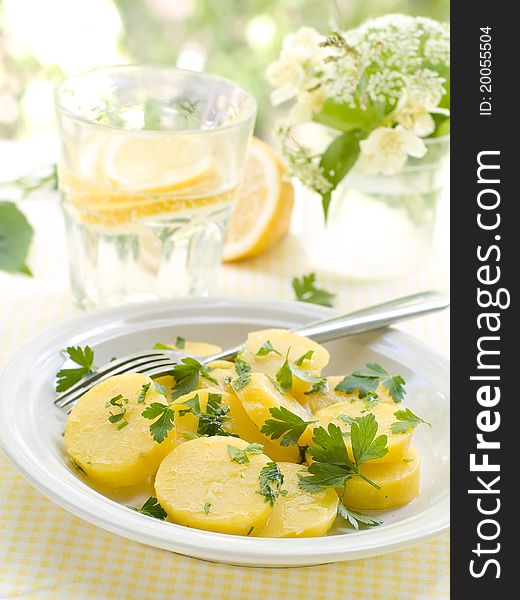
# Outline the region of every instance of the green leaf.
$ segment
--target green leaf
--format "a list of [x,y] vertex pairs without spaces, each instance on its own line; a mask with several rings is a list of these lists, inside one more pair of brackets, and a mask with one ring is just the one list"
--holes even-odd
[[270,505],[272,507],[280,494],[285,495],[283,490],[281,488],[283,484],[284,478],[276,462],[269,462],[262,469],[259,476],[260,486],[259,492]]
[[185,348],[186,342],[185,338],[181,337],[182,336],[177,336],[176,340],[175,345],[178,349],[183,349]]
[[287,446],[296,445],[309,424],[314,423],[318,421],[306,421],[284,407],[276,407],[270,408],[269,411],[274,418],[266,420],[260,431],[265,435],[273,440],[278,439],[283,436],[280,442],[280,446]]
[[237,357],[234,362],[236,371],[239,376],[245,375],[251,372],[251,365],[242,359],[238,357]]
[[227,448],[232,461],[236,462],[239,464],[250,463],[248,455],[257,455],[263,453],[263,445],[258,443],[253,443],[242,449],[234,446],[228,445]]
[[293,384],[293,376],[302,381],[314,384],[319,384],[323,382],[324,378],[312,375],[290,364],[288,357],[289,355],[290,347],[287,352],[285,360],[282,366],[276,374],[276,380],[284,391],[290,391]]
[[316,276],[314,272],[307,275],[303,275],[299,280],[296,276],[292,281],[292,286],[297,300],[310,303],[331,307],[335,294],[331,293],[324,289],[316,287]]
[[399,433],[406,433],[409,429],[413,429],[420,424],[426,424],[431,427],[430,423],[425,421],[421,418],[416,415],[408,408],[396,411],[393,415],[397,417],[397,421],[391,424],[391,432],[396,434]]
[[323,171],[323,175],[332,185],[331,190],[322,196],[322,201],[325,220],[326,223],[328,216],[328,211],[331,198],[331,193],[354,165],[358,157],[360,149],[359,145],[360,135],[358,131],[349,131],[338,136],[327,148],[321,157],[319,164]]
[[246,373],[241,375],[235,379],[231,382],[231,385],[235,391],[239,391],[241,389],[245,387],[249,384],[251,378],[249,373]]
[[207,369],[200,362],[193,358],[189,357],[184,357],[181,362],[172,368],[171,374],[175,380],[175,384],[172,389],[172,397],[176,399],[198,388],[199,386],[200,376],[218,385],[217,380],[212,377]]
[[387,389],[394,402],[398,403],[402,401],[406,392],[404,387],[405,383],[404,379],[398,375],[393,377],[380,365],[376,363],[367,363],[363,369],[360,369],[347,376],[336,386],[335,390],[339,391],[343,391],[349,394],[357,392],[361,400],[366,397],[373,398],[379,398],[376,389],[380,384]]
[[269,354],[270,353],[275,353],[279,355],[280,355],[280,352],[275,349],[272,345],[270,341],[268,340],[261,346],[255,355],[256,356],[265,356]]
[[373,105],[364,109],[357,107],[352,107],[346,103],[340,104],[328,98],[319,112],[314,113],[313,120],[330,128],[345,132],[351,132],[354,130],[371,131],[379,125],[385,112],[377,105]]
[[361,527],[361,528],[381,525],[384,522],[379,518],[348,509],[340,502],[338,506],[338,514],[344,519],[345,519],[348,525],[357,530]]
[[148,419],[157,419],[149,427],[153,439],[158,443],[162,443],[167,436],[169,431],[174,428],[174,410],[170,408],[167,404],[153,402],[142,412],[142,416]]
[[130,506],[128,507],[141,514],[163,520],[167,517],[167,514],[158,501],[156,497],[150,497],[146,501],[141,508]]
[[227,415],[230,409],[227,405],[221,406],[222,398],[222,394],[209,393],[204,412],[200,406],[200,401],[198,393],[184,402],[179,406],[185,406],[188,408],[179,410],[179,417],[183,417],[187,413],[191,413],[198,418],[198,423],[197,432],[199,435],[212,436],[218,435],[225,436],[235,436],[223,428],[224,423],[230,418]]
[[6,201],[0,201],[0,270],[15,273],[22,273],[26,275],[31,275],[30,269],[26,266],[26,261],[33,234],[33,229],[22,212],[18,209],[14,203]]
[[385,456],[388,452],[387,443],[387,436],[383,434],[375,438],[378,428],[374,413],[367,413],[352,423],[350,432],[352,448],[355,462],[357,466],[367,461]]
[[203,507],[203,510],[206,515],[209,514],[211,506],[211,503],[207,502],[206,502]]
[[311,359],[314,352],[313,350],[309,350],[297,359],[294,364],[299,367],[302,366],[303,362]]
[[305,491],[314,493],[329,488],[334,488],[343,487],[348,479],[352,476],[346,469],[339,465],[323,463],[317,463],[313,462],[307,470],[312,476],[305,476],[298,473],[299,483],[299,487]]
[[145,399],[149,389],[151,385],[151,383],[146,383],[141,386],[141,391],[138,398],[137,402],[141,404],[145,402]]
[[55,388],[57,392],[62,392],[68,389],[73,385],[88,375],[94,373],[97,368],[93,365],[94,355],[93,351],[88,345],[84,348],[79,346],[75,347],[71,346],[64,351],[72,361],[79,365],[77,368],[68,368],[60,369],[56,375],[57,379]]

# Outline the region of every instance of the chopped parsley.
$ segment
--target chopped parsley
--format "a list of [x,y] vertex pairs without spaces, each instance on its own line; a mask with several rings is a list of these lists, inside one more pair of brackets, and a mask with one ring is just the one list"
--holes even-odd
[[152,438],[160,445],[168,435],[169,431],[173,429],[174,425],[174,420],[175,414],[173,409],[169,405],[156,402],[153,402],[140,414],[147,419],[156,419],[149,427]]
[[295,361],[295,365],[299,367],[302,366],[303,362],[311,359],[314,352],[313,350],[309,350],[300,357]]
[[249,384],[251,377],[249,373],[245,373],[234,379],[231,383],[231,385],[235,391],[239,391],[241,389],[245,387]]
[[313,384],[318,384],[327,381],[320,377],[311,375],[295,366],[290,364],[288,357],[289,355],[290,347],[287,352],[285,360],[281,368],[276,374],[276,379],[277,381],[284,391],[290,391],[293,384],[293,377],[295,377],[299,380]]
[[278,496],[287,494],[287,491],[281,489],[283,484],[284,479],[283,475],[276,462],[270,461],[262,469],[259,476],[260,486],[259,493],[264,497],[265,501],[269,503],[272,508]]
[[297,444],[301,436],[309,424],[314,423],[318,421],[305,421],[299,416],[290,411],[284,407],[282,406],[269,409],[273,419],[267,419],[261,429],[261,433],[274,440],[281,438],[280,446],[291,446]]
[[416,415],[408,408],[395,412],[394,415],[397,419],[397,421],[391,424],[391,432],[396,434],[401,433],[406,433],[409,429],[413,429],[420,424],[428,424],[431,428],[431,424],[425,421],[421,418]]
[[57,380],[55,388],[57,392],[63,392],[87,376],[95,372],[97,368],[93,365],[94,357],[94,352],[88,345],[83,348],[79,346],[71,346],[66,348],[65,352],[72,361],[79,366],[76,368],[64,368],[59,370],[57,374]]
[[299,280],[296,276],[292,281],[292,286],[297,300],[310,303],[331,307],[335,294],[331,293],[324,289],[316,287],[316,276],[314,272],[307,275],[303,275]]
[[222,401],[222,394],[209,393],[205,409],[201,411],[199,394],[196,394],[187,400],[180,405],[187,408],[179,409],[179,418],[190,412],[199,419],[197,431],[198,435],[213,436],[227,436],[238,437],[234,434],[230,433],[223,428],[224,424],[229,418],[227,415],[230,409],[227,405],[221,405]]
[[128,507],[141,514],[163,520],[167,517],[167,514],[158,501],[157,498],[152,496],[147,499],[141,508],[130,506]]
[[207,502],[206,502],[203,507],[203,510],[206,515],[208,515],[210,511],[211,505],[211,503]]
[[392,376],[382,367],[376,363],[367,363],[364,368],[354,371],[351,375],[347,376],[336,386],[335,390],[345,392],[349,394],[358,392],[360,400],[367,397],[373,399],[378,397],[376,390],[380,384],[387,389],[394,402],[398,403],[402,401],[406,393],[404,385],[405,381],[400,375]]
[[338,509],[338,513],[347,523],[351,527],[357,530],[360,528],[380,525],[384,522],[377,517],[351,510],[346,508],[342,502],[339,502]]
[[198,388],[200,379],[202,377],[215,384],[219,382],[210,375],[207,368],[194,358],[188,357],[184,357],[181,362],[172,368],[171,374],[175,380],[175,384],[172,389],[172,395],[174,399],[178,398]]
[[278,351],[274,348],[269,340],[267,340],[259,349],[255,355],[256,356],[265,356],[271,353],[275,353],[276,354],[281,355],[279,351]]
[[252,443],[242,449],[228,444],[227,449],[230,456],[231,460],[239,464],[250,463],[248,455],[257,455],[263,453],[263,445],[258,443]]
[[141,391],[138,398],[137,402],[143,404],[145,401],[146,396],[151,385],[150,381],[149,383],[143,384],[141,387]]

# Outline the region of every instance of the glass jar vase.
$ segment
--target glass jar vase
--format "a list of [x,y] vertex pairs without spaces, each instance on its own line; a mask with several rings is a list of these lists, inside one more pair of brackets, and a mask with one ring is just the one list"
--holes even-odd
[[303,209],[303,226],[304,246],[312,268],[358,279],[374,280],[390,278],[411,272],[421,267],[427,260],[431,250],[436,221],[437,206],[448,178],[447,169],[447,159],[449,151],[449,136],[424,140],[429,152],[421,159],[410,158],[402,171],[392,176],[376,175],[366,175],[356,166],[340,183],[332,195],[327,223],[325,224],[322,207],[317,198],[305,198]]

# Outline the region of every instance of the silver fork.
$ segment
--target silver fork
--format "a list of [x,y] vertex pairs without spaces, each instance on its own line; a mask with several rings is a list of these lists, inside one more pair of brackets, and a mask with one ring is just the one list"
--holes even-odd
[[[290,330],[321,343],[332,341],[340,338],[381,328],[406,319],[420,316],[445,309],[449,306],[449,297],[444,294],[430,291],[403,297],[351,313],[315,322]],[[139,372],[154,377],[168,374],[174,365],[179,363],[187,355],[181,352],[165,350],[149,350],[133,353],[107,363],[97,370],[90,378],[80,381],[58,396],[54,402],[60,408],[69,410],[80,397],[95,385],[112,376],[130,372]],[[240,345],[204,358],[200,362],[204,364],[221,359],[233,359],[241,349]]]

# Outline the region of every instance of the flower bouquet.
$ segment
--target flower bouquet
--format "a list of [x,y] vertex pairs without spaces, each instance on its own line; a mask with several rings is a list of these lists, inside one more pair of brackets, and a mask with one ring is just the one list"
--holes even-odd
[[[388,269],[381,263],[356,274],[368,276],[392,275],[407,269],[403,257],[412,254],[416,259],[423,258],[432,236],[436,202],[440,189],[440,163],[448,148],[450,88],[449,81],[449,26],[430,19],[395,14],[367,21],[357,28],[324,36],[308,26],[286,37],[278,60],[268,67],[267,76],[274,89],[270,97],[273,105],[288,104],[288,113],[277,125],[277,135],[289,175],[296,176],[304,186],[321,195],[324,222],[327,226],[328,242],[317,241],[322,253],[334,252],[344,258],[346,251],[344,245],[329,246],[335,229],[343,240],[346,224],[352,233],[356,216],[364,218],[356,229],[366,232],[369,219],[371,231],[377,232],[375,208],[366,204],[371,201],[405,214],[409,222],[399,235],[401,240],[419,239],[424,248],[420,251],[409,247],[397,252],[386,252],[395,267]],[[389,215],[380,210],[384,226],[390,226]],[[316,215],[313,215],[313,238],[319,238],[316,228]],[[356,208],[362,194],[364,205]],[[307,131],[311,123],[314,127],[310,136]],[[411,226],[420,231],[403,231]]]

